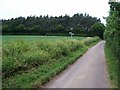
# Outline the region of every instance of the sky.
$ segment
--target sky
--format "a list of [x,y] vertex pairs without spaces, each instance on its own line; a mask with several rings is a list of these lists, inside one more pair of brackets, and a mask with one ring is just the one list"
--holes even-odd
[[107,17],[108,15],[109,9],[108,0],[0,0],[0,19],[6,19],[15,18],[21,16],[25,17],[29,16],[33,16],[36,15],[34,16],[46,15],[48,14],[50,16],[58,16],[62,15],[64,16],[66,14],[72,16],[77,13],[84,13],[82,14],[86,13],[94,17],[97,17],[101,19],[102,23],[105,23],[105,19],[104,21],[103,17]]

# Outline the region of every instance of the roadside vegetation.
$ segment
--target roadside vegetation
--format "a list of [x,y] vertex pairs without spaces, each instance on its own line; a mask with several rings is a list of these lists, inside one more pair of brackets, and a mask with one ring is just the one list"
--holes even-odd
[[118,64],[117,59],[113,54],[109,47],[106,46],[105,49],[105,51],[107,63],[109,73],[109,77],[111,86],[109,87],[114,88],[118,88],[118,68],[119,68]]
[[47,82],[54,76],[58,74],[63,70],[68,67],[68,65],[73,63],[75,61],[83,54],[92,46],[96,44],[101,39],[98,37],[89,37],[87,38],[82,39],[76,38],[68,38],[60,39],[52,40],[48,39],[40,40],[33,40],[29,41],[25,40],[9,41],[4,42],[4,38],[3,41],[3,51],[2,56],[3,54],[2,69],[2,84],[3,88],[30,88],[39,87],[43,84]]
[[119,79],[120,73],[119,67],[120,65],[120,3],[118,2],[109,2],[110,6],[110,10],[109,15],[107,18],[107,22],[106,29],[104,35],[106,42],[105,50],[107,61],[108,66],[109,74],[110,79],[111,87],[119,87],[120,89],[120,77]]

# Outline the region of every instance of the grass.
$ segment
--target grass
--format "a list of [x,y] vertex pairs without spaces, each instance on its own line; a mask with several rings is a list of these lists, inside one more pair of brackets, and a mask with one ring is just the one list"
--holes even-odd
[[[20,36],[12,36],[17,39],[14,40],[8,36],[4,36],[3,39],[3,56],[2,71],[3,81],[2,79],[3,84],[3,88],[25,88],[38,87],[40,86],[51,79],[51,78],[59,73],[63,70],[68,67],[69,64],[71,64],[89,48],[99,41],[100,40],[98,37],[90,38],[86,38],[76,37],[72,39],[68,37],[40,37],[35,37],[37,39],[32,39],[33,37],[28,37],[22,36],[20,39]],[[55,39],[53,40],[52,38],[53,38]]]
[[[48,63],[52,63],[48,66],[49,65],[42,65],[41,67],[30,69],[32,70],[27,71],[27,73],[22,73],[21,75],[19,74],[5,80],[6,86],[4,87],[21,87],[25,88],[27,87],[31,88],[34,87],[38,87],[42,85],[44,83],[49,80],[54,76],[58,74],[60,72],[67,67],[68,64],[73,62],[75,60],[81,55],[84,54],[82,53],[86,51],[84,50],[80,53],[78,53],[82,50],[78,50],[80,51],[77,51],[73,53],[72,52],[69,56],[65,57],[61,57],[59,60],[55,61],[57,60],[54,60],[55,63],[51,62]],[[25,81],[25,83],[22,82]]]
[[106,53],[107,64],[109,76],[111,87],[112,88],[118,88],[118,72],[119,68],[118,70],[118,64],[117,60],[113,55],[109,47],[107,46],[105,46],[105,55]]
[[[3,44],[5,42],[14,41],[18,41],[22,40],[25,41],[39,41],[40,40],[41,41],[50,40],[54,41],[55,39],[55,41],[61,39],[62,40],[67,39],[71,39],[71,37],[69,36],[32,36],[34,35],[30,36],[32,35],[26,36],[24,36],[20,35],[22,36],[9,35],[6,35],[2,36],[2,38]],[[87,38],[85,37],[81,37],[73,36],[72,40],[73,39],[76,39],[81,40]]]

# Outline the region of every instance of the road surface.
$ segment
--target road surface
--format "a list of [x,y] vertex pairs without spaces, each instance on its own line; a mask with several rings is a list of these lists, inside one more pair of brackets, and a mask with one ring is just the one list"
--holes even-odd
[[102,41],[100,42],[96,45],[91,48],[80,58],[72,65],[67,69],[57,76],[50,81],[50,82],[43,86],[43,88],[109,88],[109,85],[107,77],[106,62],[105,63],[104,47],[105,41]]

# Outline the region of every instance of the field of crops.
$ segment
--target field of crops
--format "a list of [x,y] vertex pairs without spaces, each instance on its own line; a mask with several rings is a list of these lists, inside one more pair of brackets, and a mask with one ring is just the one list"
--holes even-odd
[[[14,41],[21,41],[19,40],[26,41],[31,41],[29,42],[34,41],[40,41],[38,40],[42,41],[51,40],[49,41],[53,40],[51,41],[58,40],[71,39],[71,37],[69,36],[29,36],[31,35],[27,36],[13,36],[11,35],[7,36],[9,35],[4,36],[6,35],[2,36],[2,40],[4,44],[4,42],[8,42],[11,41],[9,42]],[[82,40],[86,38],[87,37],[73,37],[72,39]]]
[[71,64],[80,56],[91,46],[98,42],[100,39],[97,37],[92,38],[76,37],[71,38],[69,37],[61,37],[53,36],[54,37],[44,36],[3,36],[2,40],[3,42],[2,48],[3,52],[2,53],[3,57],[2,64],[2,84],[4,88],[9,87],[20,87],[25,88],[36,87],[40,86],[51,79],[51,78],[59,73],[63,70],[70,64]]

